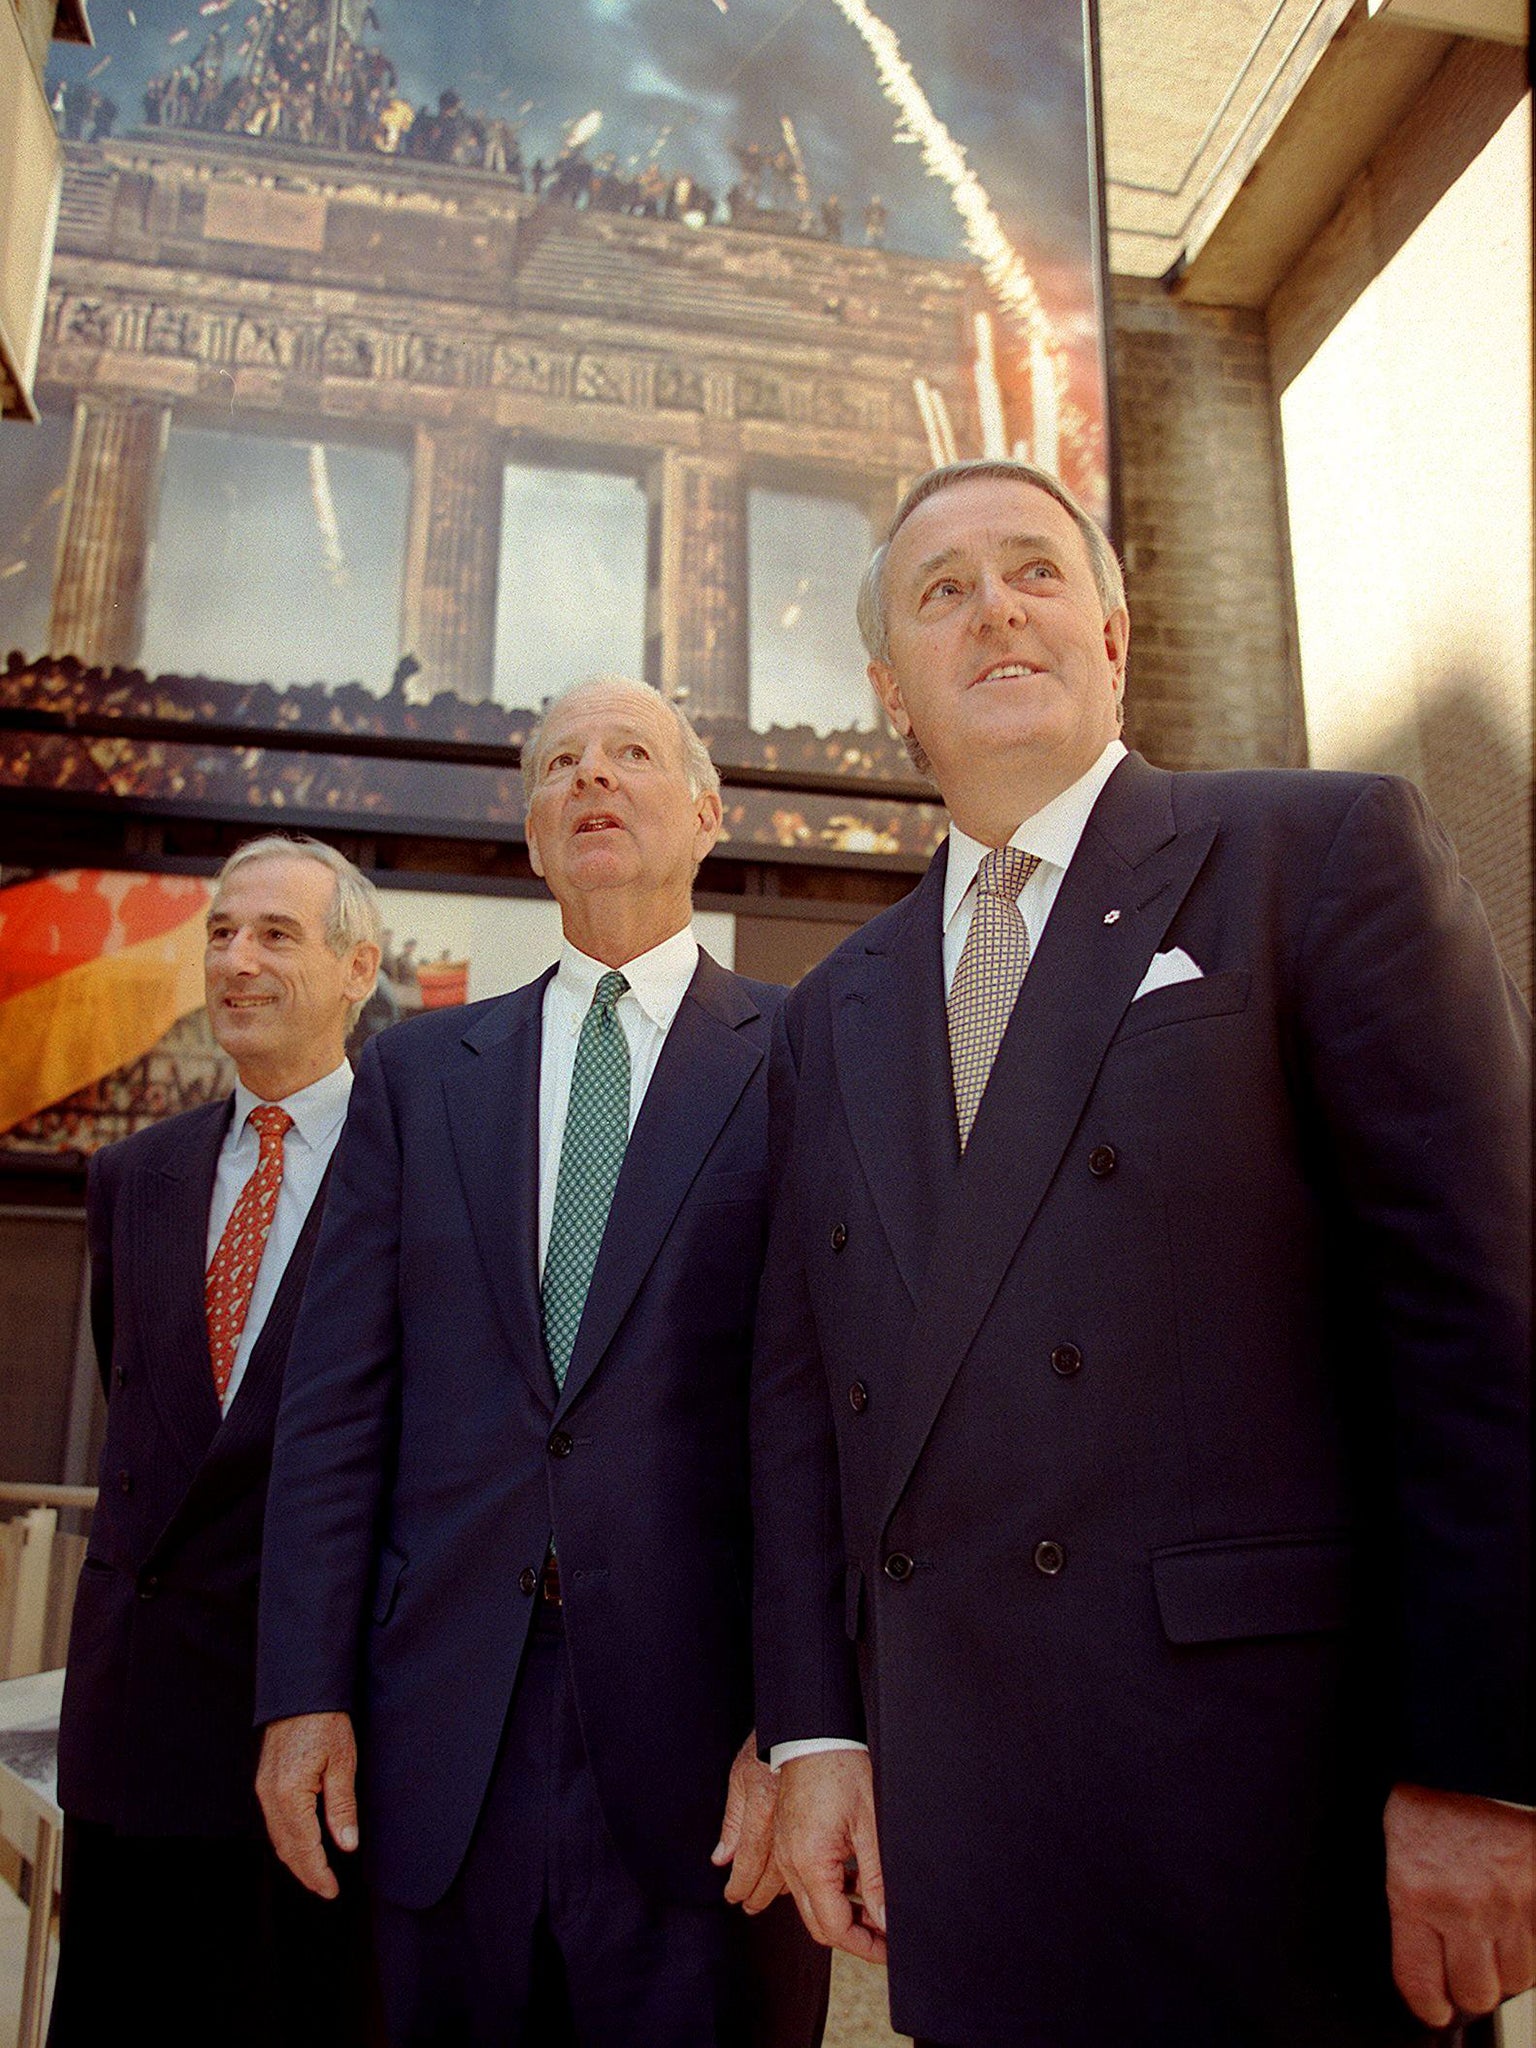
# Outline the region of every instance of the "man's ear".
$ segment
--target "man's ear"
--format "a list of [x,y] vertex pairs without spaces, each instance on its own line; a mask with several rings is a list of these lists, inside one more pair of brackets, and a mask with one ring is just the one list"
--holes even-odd
[[381,947],[371,942],[361,941],[354,947],[345,989],[348,1003],[368,999],[376,985],[381,959]]
[[911,733],[912,724],[903,701],[898,680],[892,667],[888,662],[876,660],[868,663],[867,674],[872,687],[884,706],[891,721],[900,736],[905,737]]
[[1123,702],[1130,633],[1130,623],[1127,608],[1119,605],[1104,621],[1104,644],[1113,679],[1116,702]]
[[533,820],[531,805],[525,817],[525,837],[530,863],[536,876],[544,879],[545,871],[539,851],[537,841],[537,833]]
[[723,824],[723,808],[719,792],[712,790],[700,792],[696,805],[696,827],[695,858],[696,864],[702,861],[718,841]]

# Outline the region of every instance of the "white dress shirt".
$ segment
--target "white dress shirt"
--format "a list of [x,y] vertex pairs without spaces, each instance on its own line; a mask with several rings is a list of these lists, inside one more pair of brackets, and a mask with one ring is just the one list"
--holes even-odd
[[[543,999],[539,1119],[539,1268],[541,1276],[548,1248],[570,1091],[579,1035],[600,978],[610,970],[566,941]],[[669,1030],[696,971],[700,946],[687,927],[622,967],[629,987],[614,1011],[625,1034],[630,1063],[629,1129],[633,1129]]]
[[[1128,750],[1116,737],[1083,776],[1020,826],[1008,844],[1037,857],[1040,863],[1020,893],[1019,903],[1029,936],[1032,959],[1070,862],[1077,849],[1091,811],[1111,773]],[[977,871],[990,848],[950,824],[943,913],[943,981],[947,998],[974,915]],[[773,1744],[769,1759],[774,1770],[793,1758],[840,1749],[861,1749],[866,1745],[844,1738],[814,1738]]]
[[[1040,863],[1020,893],[1019,905],[1030,939],[1030,958],[1034,956],[1070,861],[1077,849],[1091,811],[1115,767],[1128,753],[1123,741],[1115,737],[1081,778],[1022,823],[1008,844],[1037,858]],[[973,918],[976,897],[975,880],[982,859],[991,849],[950,824],[943,916],[943,979],[947,998]]]
[[[283,1174],[273,1218],[221,1406],[226,1415],[233,1401],[344,1124],[353,1077],[346,1059],[331,1073],[280,1101],[294,1123],[284,1136]],[[259,1135],[247,1118],[265,1100],[237,1081],[233,1116],[219,1155],[208,1222],[206,1265],[210,1265],[236,1202],[259,1162]]]

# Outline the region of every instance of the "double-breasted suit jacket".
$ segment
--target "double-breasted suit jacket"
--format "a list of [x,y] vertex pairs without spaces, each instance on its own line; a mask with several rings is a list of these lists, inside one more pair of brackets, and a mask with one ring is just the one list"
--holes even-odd
[[[1302,773],[1169,775],[1130,755],[1105,785],[1060,889],[962,1158],[957,1145],[941,966],[943,853],[916,892],[847,942],[790,997],[775,1052],[773,1160],[779,1198],[762,1296],[754,1400],[759,1737],[867,1734],[875,1757],[897,2027],[944,2042],[1095,2048],[1106,2041],[1218,2048],[1376,2041],[1410,2032],[1389,1986],[1380,1809],[1394,1780],[1528,1800],[1528,1022],[1500,970],[1481,911],[1414,790],[1389,779]],[[1203,972],[1136,997],[1156,953],[1176,947]]]
[[584,1740],[609,1830],[632,1875],[659,1899],[712,1904],[723,1882],[711,1863],[731,1759],[751,1726],[747,1416],[751,1333],[766,1225],[766,1071],[769,1028],[783,991],[734,977],[704,955],[669,1031],[629,1142],[564,1389],[557,1397],[541,1333],[537,1238],[541,1013],[548,975],[514,995],[406,1024],[371,1042],[361,1062],[282,1412],[262,1599],[261,1718],[344,1709],[359,1722],[364,1854],[384,1898],[418,1909],[440,1900],[461,1864],[493,1767],[551,1535],[558,1550],[565,1636]]
[[66,1812],[126,1835],[263,1836],[254,1790],[257,1742],[253,1729],[258,1571],[269,1468],[286,1355],[319,1227],[324,1189],[312,1205],[226,1417],[215,1394],[204,1305],[208,1218],[218,1160],[233,1109],[229,1100],[187,1112],[103,1150],[91,1163],[88,1200],[92,1327],[108,1405],[100,1494],[76,1596],[60,1733],[60,1794]]

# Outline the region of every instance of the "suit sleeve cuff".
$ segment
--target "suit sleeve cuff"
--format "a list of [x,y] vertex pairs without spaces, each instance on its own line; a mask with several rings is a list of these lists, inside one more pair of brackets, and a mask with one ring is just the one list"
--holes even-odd
[[846,1738],[827,1737],[823,1738],[794,1740],[772,1744],[769,1753],[770,1767],[777,1772],[785,1763],[802,1757],[838,1751],[868,1752],[866,1743]]

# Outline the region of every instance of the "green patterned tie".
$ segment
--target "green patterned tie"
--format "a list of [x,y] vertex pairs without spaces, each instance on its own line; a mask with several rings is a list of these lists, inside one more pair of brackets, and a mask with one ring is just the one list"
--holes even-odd
[[1019,894],[1039,865],[1039,859],[1010,846],[986,853],[977,871],[975,908],[947,1003],[960,1148],[964,1152],[1001,1041],[1027,972],[1030,952],[1028,932],[1018,905]]
[[580,1031],[563,1137],[552,1220],[542,1280],[542,1308],[545,1342],[557,1390],[564,1384],[629,1136],[630,1068],[628,1045],[615,1008],[630,984],[616,969],[601,976]]

